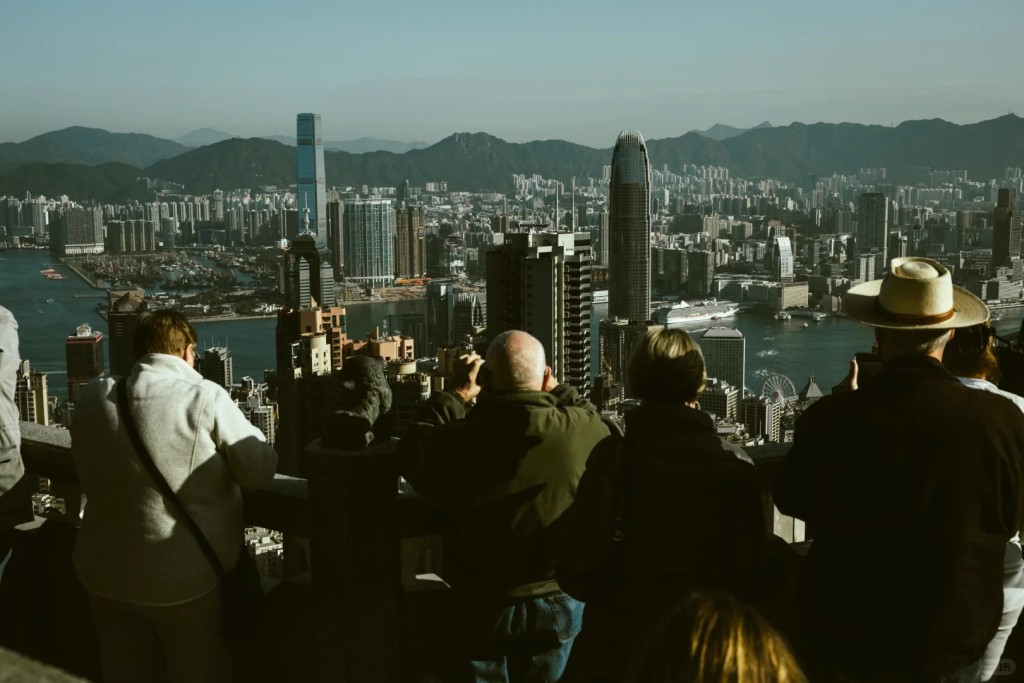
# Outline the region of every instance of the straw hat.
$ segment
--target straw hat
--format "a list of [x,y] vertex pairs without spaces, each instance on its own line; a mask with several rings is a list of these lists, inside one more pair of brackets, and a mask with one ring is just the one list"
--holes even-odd
[[938,262],[927,258],[907,257],[892,259],[889,272],[883,278],[853,287],[843,296],[843,310],[846,315],[869,326],[893,329],[917,330],[962,328],[982,323],[989,319],[989,311],[983,301],[963,288],[953,285],[949,271]]

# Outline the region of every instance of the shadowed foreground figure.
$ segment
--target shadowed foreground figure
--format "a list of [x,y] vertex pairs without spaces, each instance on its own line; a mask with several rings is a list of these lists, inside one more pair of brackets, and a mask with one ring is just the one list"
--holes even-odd
[[682,597],[696,590],[725,590],[753,598],[764,571],[766,528],[755,466],[742,449],[719,438],[711,416],[696,407],[707,377],[701,351],[685,331],[659,328],[648,333],[634,351],[627,368],[628,382],[642,406],[626,414],[626,437],[611,436],[601,442],[589,458],[576,501],[567,516],[569,533],[559,558],[558,578],[566,592],[586,603],[583,625],[572,654],[572,667],[595,681],[622,681],[640,634]]
[[[995,332],[989,322],[958,330],[944,352],[943,363],[965,386],[1003,396],[1014,403],[1021,411],[1024,420],[1024,398],[1012,393],[1000,390],[996,385],[1000,378],[999,364],[995,355]],[[989,642],[982,661],[981,680],[986,681],[993,677],[999,667],[1004,649],[1024,607],[1024,564],[1019,531],[1006,546],[1004,556],[1003,593],[1002,619],[996,636]]]
[[1024,423],[1016,406],[1002,396],[965,387],[940,363],[948,340],[959,330],[988,320],[986,305],[965,290],[952,285],[949,272],[935,260],[897,257],[885,278],[852,288],[842,302],[847,315],[874,328],[884,368],[867,386],[820,399],[798,419],[794,441],[772,490],[780,511],[807,521],[815,536],[801,579],[799,608],[807,657],[814,657],[813,680],[978,681],[982,655],[1001,621],[1003,566],[1005,546],[1021,526]]
[[[223,629],[223,611],[218,577],[173,505],[164,498],[133,446],[119,410],[115,380],[101,377],[91,382],[80,396],[71,430],[73,459],[88,501],[73,556],[76,573],[91,597],[92,609],[99,633],[104,681],[111,682],[168,681],[174,682],[229,681],[232,666]],[[205,379],[193,369],[196,337],[193,328],[181,314],[165,310],[140,316],[135,333],[136,353],[142,356],[126,379],[128,404],[142,440],[163,477],[206,536],[224,568],[229,572],[238,561],[243,531],[241,488],[257,489],[272,482],[278,457],[257,428],[249,423],[224,389]]]
[[806,679],[785,642],[766,620],[753,608],[724,593],[693,593],[672,607],[664,617],[641,635],[639,648],[626,680],[630,683],[806,683]]
[[[558,384],[546,365],[541,343],[525,332],[511,331],[498,336],[488,350],[486,366],[477,355],[462,357],[462,379],[451,393],[434,393],[400,444],[403,474],[422,497],[447,508],[449,524],[445,538],[445,566],[455,602],[454,633],[456,660],[446,681],[470,681],[542,683],[560,680],[572,642],[579,629],[582,605],[562,592],[555,579],[554,556],[563,539],[561,517],[572,501],[589,452],[609,431],[594,407],[572,388]],[[479,395],[478,405],[467,412],[466,403]],[[476,380],[481,373],[487,374],[485,391]]]

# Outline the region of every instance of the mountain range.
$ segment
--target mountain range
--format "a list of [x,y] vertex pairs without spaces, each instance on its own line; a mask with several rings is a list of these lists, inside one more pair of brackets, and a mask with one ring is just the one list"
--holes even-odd
[[[366,137],[356,139],[339,141],[324,141],[325,150],[338,151],[344,151],[352,153],[363,153],[377,151],[387,151],[395,153],[402,153],[415,149],[428,147],[429,143],[421,141],[411,142],[404,142]],[[190,132],[179,138],[176,142],[189,147],[198,147],[217,143],[225,140],[240,137],[230,133],[210,128],[202,128]],[[282,135],[261,136],[261,137],[295,147],[296,143],[296,138]]]
[[[842,123],[793,124],[786,126],[763,125],[718,141],[705,134],[729,132],[722,127],[647,142],[652,168],[681,171],[683,163],[726,166],[733,175],[748,178],[771,177],[800,182],[808,175],[857,172],[862,167],[886,167],[892,180],[907,178],[910,167],[927,166],[939,169],[966,169],[971,179],[1001,177],[1007,166],[1024,167],[1024,118],[1010,114],[974,124],[959,125],[936,119],[905,122],[895,127]],[[120,185],[127,197],[139,190],[135,177],[146,176],[182,183],[188,193],[205,194],[213,190],[274,185],[285,188],[295,183],[295,150],[281,142],[260,138],[231,138],[191,149],[179,143],[146,136],[78,128],[46,134],[17,145],[0,146],[0,194],[66,194],[83,199],[113,196]],[[513,173],[538,174],[568,182],[573,177],[600,177],[604,166],[611,162],[611,149],[597,149],[559,140],[510,143],[485,133],[456,133],[430,146],[399,153],[380,151],[357,153],[325,151],[326,177],[330,186],[359,185],[394,186],[407,179],[414,185],[444,179],[451,190],[511,190]],[[96,168],[109,160],[123,165]]]
[[709,129],[702,131],[697,130],[691,131],[705,137],[715,140],[720,141],[737,136],[750,130],[774,127],[770,122],[765,121],[750,129],[738,128],[724,124],[715,124]]

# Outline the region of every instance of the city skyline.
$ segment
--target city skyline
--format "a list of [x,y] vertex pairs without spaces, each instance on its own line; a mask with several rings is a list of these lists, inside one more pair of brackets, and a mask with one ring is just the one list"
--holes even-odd
[[[400,2],[388,8],[336,6],[314,2],[294,17],[269,2],[203,4],[185,0],[172,13],[115,0],[97,8],[58,0],[5,7],[5,23],[27,30],[11,31],[0,48],[0,57],[19,66],[0,75],[0,88],[20,95],[5,103],[0,141],[17,141],[74,124],[174,138],[194,129],[212,127],[243,136],[286,134],[295,108],[320,112],[332,121],[332,139],[438,140],[455,131],[485,131],[511,141],[557,138],[594,146],[606,146],[619,129],[637,127],[653,140],[720,123],[746,128],[767,120],[775,124],[847,121],[880,125],[936,116],[958,124],[973,122],[1024,109],[1024,75],[1013,66],[1019,57],[1014,0],[997,0],[969,9],[950,0],[885,3],[876,0],[825,9],[806,0],[770,5],[744,0],[724,6],[653,2],[629,10],[643,28],[642,38],[631,51],[611,49],[621,30],[622,6],[602,1],[547,7],[529,3],[483,9],[460,0],[428,5]],[[303,35],[303,59],[325,67],[297,80],[292,61],[271,50],[253,51],[253,45],[274,45],[292,32]],[[377,31],[358,32],[339,42],[334,35],[337,25],[372,25],[388,24],[386,50]],[[904,38],[909,30],[936,46],[986,46],[982,49],[923,49]],[[30,26],[45,30],[50,49],[40,51]],[[496,32],[516,39],[495,40]]]

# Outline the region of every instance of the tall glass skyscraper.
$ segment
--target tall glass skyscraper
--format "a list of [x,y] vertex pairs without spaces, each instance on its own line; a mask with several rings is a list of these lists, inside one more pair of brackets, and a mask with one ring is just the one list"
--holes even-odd
[[643,137],[638,131],[624,131],[619,136],[613,152],[609,193],[609,317],[616,317],[641,324],[650,318],[650,293],[651,289],[650,246],[651,219],[650,208],[650,170],[648,154]]
[[310,232],[314,233],[318,245],[325,247],[328,229],[324,152],[320,114],[300,113],[297,117],[297,138],[296,151],[297,175],[296,206],[300,217],[299,226],[301,232],[304,211],[308,206]]
[[610,172],[607,251],[609,271],[609,318],[599,324],[600,351],[602,366],[608,370],[617,394],[631,396],[630,388],[626,385],[625,368],[632,351],[648,331],[647,322],[650,318],[651,269],[650,250],[651,217],[650,208],[650,164],[643,136],[637,131],[622,131],[614,148]]

